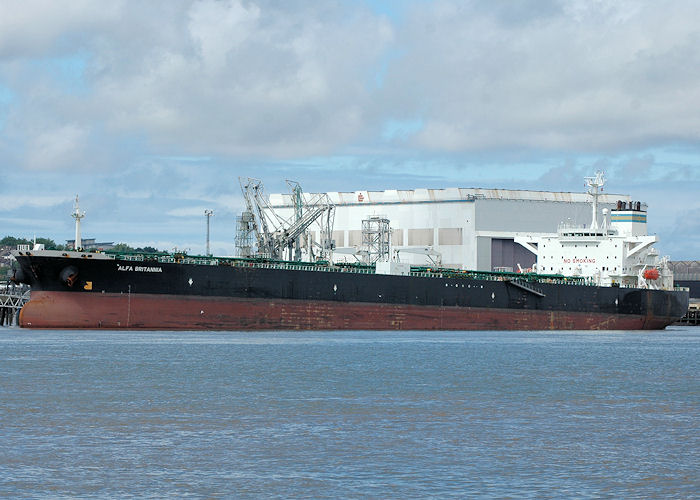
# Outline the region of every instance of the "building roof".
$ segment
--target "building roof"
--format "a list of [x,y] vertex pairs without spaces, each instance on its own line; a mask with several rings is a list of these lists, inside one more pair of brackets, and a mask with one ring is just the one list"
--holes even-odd
[[[482,199],[558,202],[579,203],[590,203],[590,194],[583,192],[562,192],[519,190],[474,188],[458,188],[428,189],[422,188],[410,190],[359,191],[345,192],[330,192],[326,193],[335,205],[399,204],[406,203],[434,203],[463,201],[467,202]],[[274,207],[293,206],[291,194],[276,193],[269,195],[270,204]],[[602,203],[614,203],[618,200],[631,201],[630,195],[601,193],[598,200]],[[305,192],[304,197],[308,199],[318,194]]]

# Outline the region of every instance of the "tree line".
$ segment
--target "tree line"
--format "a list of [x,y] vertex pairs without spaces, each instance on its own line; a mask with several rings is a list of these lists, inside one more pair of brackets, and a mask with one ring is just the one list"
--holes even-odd
[[[113,246],[113,251],[122,252],[151,253],[161,253],[162,251],[151,246],[139,247],[134,248],[127,244],[123,243],[119,243]],[[33,246],[34,240],[10,236],[6,236],[0,240],[0,247],[10,247],[14,249],[19,245],[28,245]],[[45,249],[50,250],[72,250],[73,248],[67,245],[57,244],[54,240],[47,238],[42,238],[36,237],[36,244],[43,244]]]
[[[31,248],[34,244],[34,239],[21,238],[10,236],[5,236],[0,241],[0,282],[12,275],[11,262],[8,250],[12,250],[16,249],[18,245],[29,245]],[[151,246],[139,247],[134,248],[127,244],[123,243],[117,243],[110,251],[125,253],[141,253],[143,254],[166,253]],[[36,237],[36,244],[43,244],[45,249],[50,250],[73,250],[72,246],[61,244],[57,244],[53,239]]]
[[[17,247],[17,245],[28,245],[32,246],[34,244],[34,240],[23,238],[19,238],[11,236],[6,236],[0,240],[0,247],[7,246],[12,247],[13,249]],[[66,250],[68,246],[64,245],[58,244],[53,240],[48,238],[36,238],[36,243],[40,244],[44,244],[46,249],[55,250]]]

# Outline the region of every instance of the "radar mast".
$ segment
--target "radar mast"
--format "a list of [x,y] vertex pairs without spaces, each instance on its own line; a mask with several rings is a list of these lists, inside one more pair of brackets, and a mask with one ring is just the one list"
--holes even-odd
[[588,186],[588,192],[592,197],[592,215],[591,230],[599,230],[598,217],[598,204],[599,190],[602,191],[602,188],[605,182],[604,173],[601,171],[597,171],[594,177],[586,177],[585,180]]
[[81,236],[81,232],[80,228],[81,220],[85,216],[85,212],[80,210],[79,205],[79,198],[77,194],[76,195],[74,205],[74,209],[71,215],[75,220],[75,235],[74,248],[77,252],[82,247]]

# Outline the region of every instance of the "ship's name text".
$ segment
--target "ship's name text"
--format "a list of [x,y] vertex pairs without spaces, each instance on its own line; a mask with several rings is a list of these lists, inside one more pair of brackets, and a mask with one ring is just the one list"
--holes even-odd
[[136,266],[128,265],[118,265],[118,271],[123,271],[144,272],[159,273],[163,272],[161,267]]

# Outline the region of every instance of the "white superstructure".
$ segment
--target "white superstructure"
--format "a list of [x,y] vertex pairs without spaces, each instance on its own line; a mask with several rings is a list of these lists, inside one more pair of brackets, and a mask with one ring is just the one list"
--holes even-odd
[[602,222],[598,218],[599,191],[605,182],[602,172],[597,172],[595,177],[586,178],[592,200],[593,214],[592,222],[587,226],[568,223],[561,223],[556,234],[516,236],[514,240],[536,255],[537,261],[533,269],[542,274],[557,274],[589,278],[593,282],[602,286],[614,286],[669,289],[673,289],[673,275],[668,265],[668,257],[661,258],[652,245],[658,241],[656,236],[647,234],[647,208],[639,202],[619,201],[613,210],[603,209]]

